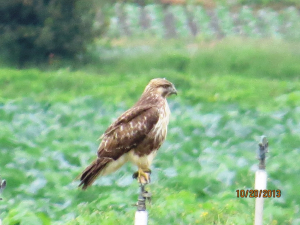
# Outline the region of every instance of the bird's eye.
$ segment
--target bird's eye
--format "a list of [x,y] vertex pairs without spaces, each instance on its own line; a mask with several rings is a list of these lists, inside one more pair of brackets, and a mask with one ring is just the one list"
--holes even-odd
[[163,88],[168,88],[170,86],[168,85],[163,85]]

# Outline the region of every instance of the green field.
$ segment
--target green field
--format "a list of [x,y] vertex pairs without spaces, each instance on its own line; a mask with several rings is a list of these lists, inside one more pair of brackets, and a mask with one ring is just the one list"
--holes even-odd
[[[164,23],[164,19],[166,15],[166,5],[158,4],[147,4],[144,9],[147,13],[148,18],[152,18],[149,22],[149,27],[146,29],[142,27],[139,14],[142,6],[128,3],[124,4],[123,12],[127,17],[126,23],[121,24],[119,17],[120,4],[113,5],[110,9],[110,21],[108,29],[107,36],[112,38],[127,36],[129,32],[131,36],[143,38],[150,36],[164,38],[170,30],[170,27],[174,27],[173,34],[175,38],[183,38],[192,37],[191,29],[189,25],[191,17],[197,29],[193,31],[196,37],[206,40],[213,40],[217,39],[221,36],[226,37],[245,36],[251,38],[270,38],[290,40],[299,40],[300,36],[300,27],[299,0],[295,0],[289,3],[282,0],[276,1],[261,0],[265,3],[260,4],[259,0],[241,1],[242,5],[230,3],[226,0],[216,1],[207,1],[205,3],[211,3],[218,2],[213,9],[208,5],[193,5],[191,1],[188,5],[168,5],[167,9],[174,17],[173,26],[169,25],[167,29]],[[124,31],[123,26],[127,27],[127,32]],[[189,13],[187,17],[187,8]],[[218,24],[213,27],[212,24]]]
[[157,77],[164,77],[173,82],[179,93],[168,100],[172,112],[167,140],[161,148],[152,167],[152,183],[147,187],[153,194],[152,203],[149,207],[149,224],[238,224],[253,224],[254,212],[254,198],[236,198],[236,189],[254,189],[254,175],[257,168],[256,149],[261,135],[268,136],[270,147],[267,160],[268,189],[281,189],[282,197],[265,199],[264,224],[300,224],[299,166],[300,98],[300,44],[267,40],[242,40],[238,39],[206,43],[169,41],[140,41],[119,40],[112,43],[112,47],[96,47],[93,53],[93,62],[81,68],[58,61],[49,69],[15,69],[2,66],[0,70],[0,176],[7,180],[7,187],[1,195],[0,214],[4,224],[33,224],[133,224],[135,209],[132,205],[137,201],[138,183],[130,177],[136,168],[128,164],[116,173],[99,179],[87,192],[77,189],[78,181],[73,181],[95,156],[99,141],[96,141],[110,123],[137,100],[150,79]]

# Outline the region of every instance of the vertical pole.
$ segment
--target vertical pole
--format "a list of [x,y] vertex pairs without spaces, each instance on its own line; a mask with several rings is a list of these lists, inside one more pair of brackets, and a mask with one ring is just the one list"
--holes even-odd
[[267,186],[267,173],[265,170],[265,155],[268,151],[268,142],[266,136],[262,136],[259,145],[258,157],[259,161],[259,169],[255,174],[255,188],[258,192],[258,196],[255,201],[255,216],[254,225],[263,225],[263,207],[264,205],[263,190],[266,190]]
[[[0,177],[0,193],[5,189],[6,185],[6,181],[1,179]],[[0,218],[0,225],[2,225],[2,221]],[[1,201],[3,199],[1,198],[0,198]]]
[[148,213],[146,209],[146,201],[149,200],[150,202],[151,194],[146,191],[145,190],[145,185],[142,185],[141,183],[141,190],[139,195],[137,205],[136,203],[137,209],[137,210],[135,214],[135,221],[134,225],[147,225],[148,219]]
[[147,225],[148,215],[147,211],[146,210],[144,211],[136,211],[135,216],[135,223],[133,224],[138,225]]

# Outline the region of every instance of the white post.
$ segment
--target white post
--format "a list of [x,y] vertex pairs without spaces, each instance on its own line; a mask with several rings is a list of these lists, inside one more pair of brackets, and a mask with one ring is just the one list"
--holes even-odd
[[263,225],[263,212],[264,200],[263,196],[264,194],[264,190],[266,190],[267,186],[267,173],[265,170],[265,160],[266,154],[268,151],[268,142],[266,136],[262,136],[259,145],[258,157],[259,161],[259,169],[255,174],[255,191],[258,193],[255,193],[256,200],[255,201],[255,214],[254,225]]
[[[6,181],[1,179],[0,177],[0,193],[5,189],[6,185]],[[2,221],[0,218],[0,225],[2,225]],[[3,198],[0,198],[0,202],[2,199]]]
[[267,174],[265,170],[257,170],[255,174],[255,190],[258,190],[258,196],[255,201],[255,221],[254,225],[263,225],[263,207],[264,205],[263,190],[266,190],[267,184]]
[[149,202],[151,198],[151,193],[147,192],[145,189],[145,185],[141,184],[140,188],[140,193],[138,199],[138,201],[136,205],[137,206],[137,210],[135,214],[135,221],[134,225],[147,225],[148,221],[148,214],[146,208],[146,203],[147,199]]
[[146,210],[144,211],[136,211],[135,216],[135,221],[134,225],[147,225],[148,218],[148,214]]

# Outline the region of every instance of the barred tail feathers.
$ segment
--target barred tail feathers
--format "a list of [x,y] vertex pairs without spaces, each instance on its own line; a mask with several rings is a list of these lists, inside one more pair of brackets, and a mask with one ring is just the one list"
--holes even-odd
[[98,158],[92,162],[82,173],[80,176],[80,182],[79,187],[80,187],[84,190],[91,185],[95,180],[101,173],[104,170],[108,163],[112,161],[114,159],[108,158]]

